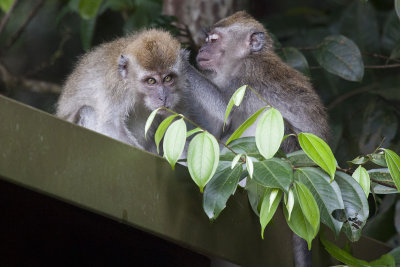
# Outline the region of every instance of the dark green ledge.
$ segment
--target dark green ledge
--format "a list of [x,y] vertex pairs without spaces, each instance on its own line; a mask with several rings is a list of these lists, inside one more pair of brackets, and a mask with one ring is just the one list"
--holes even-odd
[[[260,226],[248,203],[246,194],[240,190],[228,201],[228,207],[215,222],[211,223],[202,209],[202,197],[198,189],[191,180],[185,167],[179,166],[173,172],[168,163],[161,158],[104,136],[61,120],[51,115],[7,98],[0,96],[0,178],[12,183],[55,198],[84,209],[113,219],[180,245],[202,254],[220,257],[245,266],[292,266],[291,235],[281,212],[267,228],[263,240],[260,236]],[[388,248],[374,241],[365,239],[355,245],[356,250],[373,252],[377,256]],[[319,246],[319,241],[314,241],[313,261],[319,266],[326,261],[326,255]]]

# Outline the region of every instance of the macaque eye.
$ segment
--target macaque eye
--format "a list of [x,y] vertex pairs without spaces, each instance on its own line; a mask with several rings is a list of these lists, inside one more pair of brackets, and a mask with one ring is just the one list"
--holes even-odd
[[209,41],[214,42],[218,40],[219,38],[220,37],[216,34],[213,34],[207,37],[209,40]]
[[156,81],[154,78],[148,78],[146,81],[148,84],[153,85],[157,82]]
[[168,82],[172,81],[172,76],[170,75],[166,75],[168,76],[165,76],[163,80],[164,82]]

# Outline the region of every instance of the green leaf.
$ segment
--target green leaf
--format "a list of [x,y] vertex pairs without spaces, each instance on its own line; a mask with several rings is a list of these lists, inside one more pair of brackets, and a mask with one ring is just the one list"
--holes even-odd
[[266,189],[266,188],[260,185],[253,180],[255,179],[247,179],[246,181],[246,185],[245,189],[246,189],[248,195],[248,199],[254,213],[258,216],[259,216],[259,212],[261,208],[261,206],[262,198]]
[[351,163],[350,166],[351,164],[360,165],[364,164],[369,161],[369,158],[364,156],[359,156],[357,157],[351,161],[348,161],[348,163]]
[[174,118],[178,116],[179,115],[172,115],[168,117],[161,122],[157,129],[154,137],[156,146],[157,148],[157,153],[159,153],[159,144],[161,141],[164,135],[164,134],[168,127],[171,123]]
[[283,211],[288,225],[293,232],[300,237],[306,240],[308,244],[309,250],[311,247],[311,243],[312,241],[315,237],[317,233],[314,228],[307,219],[303,213],[299,203],[299,201],[296,190],[293,190],[294,205],[291,214],[290,218],[289,220],[289,215],[287,209],[283,207]]
[[189,131],[188,131],[186,136],[187,138],[196,133],[200,132],[204,131],[203,130],[199,128],[194,128],[196,129],[193,129]]
[[253,177],[254,167],[252,159],[246,155],[246,169],[248,173],[250,178],[252,178]]
[[370,178],[367,171],[364,167],[360,166],[354,171],[354,172],[352,176],[360,185],[365,193],[367,198],[369,198],[368,197],[370,190]]
[[97,13],[101,4],[102,0],[80,0],[79,5],[79,13],[82,18],[86,20],[90,19],[96,16]]
[[250,117],[242,124],[239,126],[226,142],[227,146],[231,141],[238,139],[245,131],[246,130],[255,122],[261,113],[266,107],[263,107],[256,112]]
[[259,162],[254,162],[254,168],[253,179],[258,183],[263,186],[273,188],[281,188],[284,192],[288,192],[290,184],[293,182],[293,172],[291,166],[286,162],[280,159],[273,158]]
[[94,33],[97,19],[97,17],[94,17],[94,18],[87,20],[81,20],[80,34],[81,38],[82,46],[85,51],[86,51],[90,50]]
[[271,188],[267,188],[263,196],[262,201],[260,212],[260,216],[261,232],[262,239],[264,239],[264,232],[265,228],[270,221],[274,215],[282,197],[282,191],[278,189]]
[[386,162],[388,166],[390,173],[395,184],[398,190],[400,190],[400,158],[396,153],[391,150],[387,149],[384,149]]
[[291,216],[291,214],[293,210],[294,206],[294,195],[293,188],[290,188],[287,194],[285,194],[285,203],[286,209],[288,213],[288,219],[290,222]]
[[225,113],[224,126],[225,127],[226,122],[233,106],[234,105],[239,106],[244,96],[247,86],[248,85],[244,85],[242,86],[236,90],[230,99],[228,103],[227,108]]
[[301,147],[304,151],[313,161],[330,175],[332,181],[333,181],[336,169],[336,160],[331,150],[327,144],[320,138],[312,134],[308,133],[300,133],[298,136],[299,142]]
[[6,13],[7,12],[9,11],[15,0],[0,0],[0,7],[2,11]]
[[[397,189],[391,187],[391,186],[395,186],[394,182],[390,174],[389,169],[385,168],[381,168],[383,169],[373,169],[368,171],[368,173],[372,182],[372,184],[373,192],[377,194],[391,194],[398,193]],[[381,184],[376,183],[373,181],[379,181]],[[381,185],[383,184],[381,183],[389,185],[387,186]]]
[[176,163],[180,157],[184,149],[186,141],[186,125],[183,118],[172,123],[168,128],[165,135],[163,145],[164,156],[170,164],[173,170]]
[[396,0],[394,1],[395,3],[395,9],[398,17],[400,20],[400,0]]
[[341,262],[351,266],[370,267],[370,266],[367,261],[357,259],[348,252],[338,247],[326,239],[322,233],[320,237],[321,242],[323,245],[326,251],[333,257]]
[[219,147],[215,137],[207,132],[202,132],[204,133],[197,134],[192,140],[189,145],[187,157],[188,166],[189,172],[191,176],[194,181],[199,187],[201,192],[203,192],[204,187],[210,180],[213,176],[217,168],[219,160]]
[[330,184],[330,177],[326,173],[321,170],[316,168],[307,167],[303,168],[297,169],[294,176],[295,180],[299,181],[305,185],[310,191],[314,197],[316,201],[321,214],[321,221],[326,225],[338,236],[342,227],[343,223],[337,220],[332,217],[332,212],[337,209],[344,209],[344,205],[343,201],[339,187],[335,181]]
[[307,61],[303,54],[297,49],[293,47],[285,47],[287,48],[282,48],[281,52],[281,56],[282,58],[287,64],[301,72],[305,75],[308,76],[310,75],[308,62]]
[[[255,139],[254,135],[250,137],[243,137],[235,140],[230,143],[229,146],[232,149],[237,153],[241,154],[245,154],[251,157],[255,158],[259,160],[264,160],[264,159],[259,152],[256,146]],[[221,152],[220,156],[220,160],[227,161],[232,161],[236,155],[231,151],[225,147],[224,147]]]
[[372,267],[384,267],[382,266],[389,267],[394,267],[396,266],[396,262],[394,257],[392,255],[388,254],[383,254],[379,259],[369,262],[369,265]]
[[146,139],[147,132],[149,129],[157,113],[160,109],[160,108],[155,109],[157,110],[152,111],[150,115],[148,116],[145,126],[145,137]]
[[274,108],[270,108],[261,116],[257,124],[256,133],[255,135],[257,148],[263,156],[264,158],[268,159],[273,157],[278,150],[280,146],[282,139],[284,135],[284,123],[283,118],[280,112]]
[[205,188],[204,192],[203,201],[203,208],[205,212],[210,219],[216,219],[222,210],[226,207],[226,203],[229,197],[234,194],[242,172],[242,167],[239,165],[232,169],[229,167],[215,173],[213,177],[209,182]]
[[357,46],[354,42],[344,36],[340,35],[327,36],[320,45],[316,52],[316,58],[319,64],[330,73],[337,75],[347,80],[352,81],[360,81],[363,79],[364,71],[364,66],[359,48]]
[[232,169],[233,169],[240,159],[242,155],[243,154],[237,154],[232,161],[231,168]]
[[337,171],[336,175],[335,180],[340,188],[345,209],[346,222],[344,222],[343,227],[345,233],[351,242],[355,242],[360,238],[362,229],[365,224],[369,214],[369,207],[367,199],[363,190],[360,185],[356,182],[354,178],[342,172]]
[[[313,228],[315,232],[318,232],[320,223],[320,214],[319,209],[317,203],[309,189],[303,184],[300,182],[296,182],[294,188],[296,191],[298,198],[301,210],[305,217]],[[309,249],[311,248],[311,244],[309,244]]]
[[288,161],[289,160],[293,166],[298,167],[309,167],[316,166],[316,163],[309,158],[306,153],[302,150],[300,150],[287,154]]

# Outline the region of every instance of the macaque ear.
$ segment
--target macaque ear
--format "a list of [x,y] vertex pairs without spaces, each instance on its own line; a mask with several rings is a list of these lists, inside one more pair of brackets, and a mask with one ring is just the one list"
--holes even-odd
[[261,50],[264,46],[266,42],[265,35],[263,32],[255,32],[250,35],[250,48],[251,52],[257,52]]
[[128,59],[125,55],[121,55],[119,59],[118,60],[118,70],[120,74],[123,78],[126,78],[128,71],[128,63],[129,65]]

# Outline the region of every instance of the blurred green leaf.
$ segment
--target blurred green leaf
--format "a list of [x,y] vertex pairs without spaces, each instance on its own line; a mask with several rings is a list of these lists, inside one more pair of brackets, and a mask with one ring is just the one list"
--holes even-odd
[[15,0],[0,0],[0,7],[3,12],[8,12],[13,4]]
[[232,141],[237,139],[241,137],[241,136],[244,132],[247,129],[255,122],[261,113],[266,107],[264,107],[260,109],[247,119],[244,123],[239,126],[226,142],[226,144],[228,144]]
[[256,143],[258,149],[265,159],[272,158],[278,150],[280,146],[282,139],[284,135],[284,123],[283,118],[280,112],[274,108],[270,108],[261,116],[257,124],[255,137]]
[[173,170],[184,149],[186,141],[186,134],[187,132],[186,125],[183,118],[172,123],[168,128],[165,134],[163,145],[164,156],[170,164]]
[[274,215],[282,197],[282,191],[278,189],[274,188],[267,188],[263,196],[262,201],[260,212],[260,216],[261,232],[262,239],[264,239],[264,232],[265,228]]
[[307,60],[301,52],[297,49],[293,47],[284,47],[286,48],[282,48],[280,55],[285,62],[292,67],[301,72],[306,76],[310,76],[309,66]]
[[353,172],[352,176],[360,185],[365,193],[367,198],[369,198],[368,197],[370,190],[370,178],[367,171],[364,167],[360,166]]
[[284,161],[280,159],[276,158],[273,158],[259,162],[254,162],[254,169],[253,178],[255,181],[263,186],[273,188],[279,188],[286,192],[288,191],[289,187],[293,180],[293,171],[290,165]]
[[215,173],[215,174],[205,187],[203,199],[203,208],[208,217],[213,220],[217,218],[222,210],[226,207],[226,203],[229,197],[234,194],[243,168],[239,165],[232,169],[229,167]]
[[100,6],[102,0],[80,0],[79,5],[79,13],[82,18],[86,20],[88,20],[93,18],[96,16]]
[[303,150],[300,150],[287,154],[287,158],[291,163],[293,166],[298,167],[308,167],[317,166],[317,164],[307,156],[307,155]]
[[219,159],[219,147],[215,137],[207,132],[203,132],[198,134],[193,138],[189,144],[187,155],[187,160],[189,172],[191,176],[195,183],[199,186],[200,192],[203,192],[204,187],[210,180],[213,176],[216,171],[218,165]]
[[390,52],[399,45],[400,41],[400,21],[398,16],[397,16],[395,11],[394,10],[388,15],[386,20],[384,24],[382,36],[382,44],[383,48]]
[[375,154],[371,154],[371,161],[377,165],[384,167],[387,167],[387,164],[386,163],[384,154],[380,153],[373,153]]
[[301,133],[297,136],[301,147],[304,151],[313,161],[330,175],[332,181],[334,177],[336,169],[336,161],[331,150],[327,144],[320,138],[312,134],[308,133]]
[[400,20],[400,0],[396,0],[394,1],[395,3],[395,8],[397,15],[399,18]]
[[203,130],[199,128],[194,128],[196,129],[193,129],[189,131],[188,131],[186,136],[187,138],[196,133],[200,132],[204,131]]
[[80,33],[81,38],[82,46],[85,51],[89,51],[91,47],[92,41],[94,34],[96,25],[97,17],[93,17],[95,18],[85,20],[81,20],[81,24]]
[[296,170],[295,175],[295,180],[302,182],[311,192],[315,199],[318,205],[321,215],[321,221],[326,225],[334,232],[337,237],[339,234],[343,224],[342,222],[337,220],[332,217],[332,212],[337,209],[344,209],[343,201],[339,187],[335,181],[330,184],[330,177],[326,173],[319,169],[315,168],[307,167],[309,168],[301,168]]
[[384,149],[385,153],[385,158],[392,178],[398,190],[400,190],[400,157],[393,151],[388,149]]
[[360,185],[356,182],[354,178],[342,172],[336,172],[335,180],[340,188],[345,209],[345,216],[347,221],[343,223],[343,228],[345,233],[350,241],[354,242],[358,240],[361,236],[362,229],[365,224],[369,214],[369,207],[367,199],[363,190]]
[[154,140],[155,138],[155,142],[157,149],[157,153],[159,153],[159,145],[164,135],[164,134],[168,127],[170,125],[174,118],[175,118],[179,115],[171,115],[162,121],[158,127],[155,133]]
[[316,58],[319,64],[330,73],[337,75],[341,77],[346,80],[353,81],[362,81],[364,74],[364,66],[360,51],[356,44],[351,40],[342,35],[333,35],[325,38],[316,51]]

